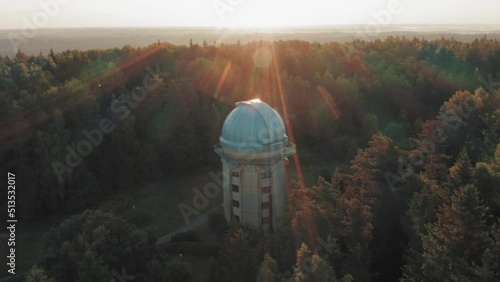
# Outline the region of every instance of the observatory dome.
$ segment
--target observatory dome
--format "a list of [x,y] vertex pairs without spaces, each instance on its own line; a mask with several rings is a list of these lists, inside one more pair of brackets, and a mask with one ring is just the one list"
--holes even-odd
[[220,139],[220,145],[225,150],[241,153],[250,152],[271,152],[280,150],[284,148],[288,145],[288,138],[283,121],[278,112],[268,105],[258,99],[247,101],[237,102],[236,107],[228,116],[224,122]]

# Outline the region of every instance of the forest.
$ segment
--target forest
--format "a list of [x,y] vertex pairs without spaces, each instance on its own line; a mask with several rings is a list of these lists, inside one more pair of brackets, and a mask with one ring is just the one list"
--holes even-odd
[[[16,196],[18,217],[28,224],[53,215],[68,218],[46,235],[39,263],[17,281],[109,281],[115,276],[110,270],[126,268],[136,281],[190,281],[193,271],[176,258],[178,251],[211,259],[205,281],[500,281],[500,90],[500,41],[483,37],[470,42],[461,42],[452,38],[432,40],[391,36],[383,40],[320,43],[297,40],[288,41],[175,45],[159,41],[147,47],[64,51],[30,56],[19,50],[14,57],[0,56],[0,160],[3,175],[11,172],[18,175]],[[212,148],[218,141],[224,119],[237,101],[259,98],[278,110],[285,120],[290,140],[297,145],[297,152],[288,166],[300,173],[287,185],[288,209],[282,226],[270,232],[258,232],[235,225],[225,226],[222,218],[212,217],[210,225],[218,235],[216,245],[203,244],[195,234],[181,234],[176,242],[158,246],[153,230],[140,221],[121,218],[112,209],[100,210],[102,202],[145,183],[202,167],[220,167],[220,161]],[[319,161],[329,163],[329,172],[319,175],[315,185],[306,185],[300,174],[301,165],[313,165]],[[1,193],[0,202],[7,207],[6,193]]]

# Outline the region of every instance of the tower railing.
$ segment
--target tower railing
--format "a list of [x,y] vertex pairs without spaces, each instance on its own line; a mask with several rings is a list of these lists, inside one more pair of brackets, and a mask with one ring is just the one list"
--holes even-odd
[[228,161],[234,161],[239,163],[252,164],[268,164],[269,162],[273,162],[278,160],[282,158],[286,158],[296,153],[296,145],[289,142],[287,146],[285,147],[281,153],[275,154],[271,157],[268,155],[262,154],[261,156],[259,152],[252,153],[251,151],[246,157],[240,156],[230,155],[224,151],[224,148],[219,144],[214,144],[214,151],[222,158]]

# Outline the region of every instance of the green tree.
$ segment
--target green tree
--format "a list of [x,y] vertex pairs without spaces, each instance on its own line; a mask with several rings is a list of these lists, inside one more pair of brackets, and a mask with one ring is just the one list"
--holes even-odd
[[146,281],[169,281],[169,275],[170,275],[170,279],[174,275],[171,275],[170,274],[173,273],[171,265],[167,265],[167,268],[161,264],[163,263],[155,257],[150,264],[149,269],[146,275],[145,280]]
[[495,217],[500,217],[500,189],[497,188],[500,187],[500,170],[495,170],[495,164],[489,163],[477,163],[475,170],[475,184],[477,187],[480,194],[481,199],[486,203],[491,210]]
[[312,270],[312,255],[309,249],[305,243],[302,243],[300,247],[297,251],[296,258],[296,262],[294,270],[294,282],[307,281],[312,281],[310,277]]
[[377,133],[379,124],[377,116],[373,114],[369,113],[363,118],[361,132],[365,138],[370,138],[373,134]]
[[29,273],[26,277],[25,282],[55,282],[55,280],[51,278],[49,278],[44,269],[35,265],[31,268]]
[[419,191],[415,193],[410,201],[407,213],[411,222],[411,230],[408,230],[412,236],[410,238],[410,247],[421,251],[420,237],[427,234],[427,225],[435,223],[437,220],[437,213],[440,206],[444,203],[449,202],[448,198],[449,198],[447,191],[440,186],[437,181],[429,179],[421,174],[418,178],[418,184],[417,185],[421,187]]
[[107,281],[111,279],[113,269],[119,273],[121,269],[125,269],[127,273],[137,276],[148,274],[150,264],[155,258],[165,261],[158,252],[154,243],[149,240],[148,235],[122,219],[110,213],[99,211],[92,211],[88,210],[61,223],[59,227],[53,229],[47,234],[45,245],[42,252],[41,265],[46,269],[48,273],[58,281]]
[[101,257],[96,256],[96,253],[91,250],[88,250],[81,259],[80,265],[78,268],[76,276],[78,277],[78,282],[108,282],[113,276],[109,268],[108,264],[103,261]]
[[25,63],[27,59],[27,58],[26,54],[19,49],[18,49],[14,59],[16,63]]
[[259,282],[276,282],[281,281],[281,276],[278,270],[277,263],[270,255],[266,253],[263,260],[260,265],[256,281]]
[[227,238],[224,243],[224,248],[222,252],[222,257],[223,263],[222,268],[226,278],[229,281],[255,281],[260,253],[260,247],[256,235],[240,228],[232,232],[229,232]]
[[337,281],[333,267],[327,262],[322,259],[316,254],[312,254],[306,244],[303,242],[299,250],[297,250],[296,263],[294,271],[294,282],[313,282],[318,281],[333,282]]
[[[175,259],[173,260],[168,262],[166,270],[167,275],[167,279],[163,281],[179,282],[190,281],[192,276],[192,273],[188,263],[183,262],[178,260],[179,259]],[[160,279],[164,277],[159,275],[161,271],[159,269],[155,271],[159,274],[156,275],[161,277],[156,277],[155,280],[151,280],[152,281],[161,281],[163,280],[156,280],[156,279],[160,278]]]
[[500,171],[500,143],[498,143],[496,147],[495,153],[495,157],[494,161],[495,167],[497,170],[498,171]]
[[441,207],[438,213],[438,219],[436,223],[428,225],[428,235],[423,236],[423,245],[422,264],[418,268],[422,274],[411,273],[418,276],[405,276],[407,281],[421,280],[432,281],[491,281],[495,279],[493,274],[498,267],[498,260],[495,264],[491,260],[491,251],[495,251],[495,244],[491,236],[491,229],[487,225],[490,216],[488,210],[481,201],[477,189],[472,185],[467,185],[457,190],[451,198],[451,202]]
[[456,187],[463,186],[468,184],[472,184],[474,181],[474,168],[471,163],[471,161],[465,149],[461,150],[457,159],[454,164],[450,167],[449,171],[450,175],[450,184]]

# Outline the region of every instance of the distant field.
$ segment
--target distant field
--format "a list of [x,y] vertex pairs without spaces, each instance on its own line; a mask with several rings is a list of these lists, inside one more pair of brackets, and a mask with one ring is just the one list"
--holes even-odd
[[[187,45],[191,38],[196,43],[201,44],[204,40],[209,44],[216,42],[235,43],[239,40],[242,43],[261,40],[301,40],[321,42],[328,42],[332,41],[343,42],[351,41],[357,38],[382,39],[388,36],[424,37],[429,40],[452,36],[459,41],[471,41],[481,36],[486,35],[491,38],[500,39],[500,28],[492,26],[463,27],[459,26],[390,26],[380,29],[382,31],[363,35],[367,27],[352,25],[350,26],[294,28],[252,31],[243,29],[226,30],[211,28],[93,28],[71,29],[43,29],[37,30],[35,35],[21,44],[19,48],[27,54],[37,55],[41,52],[47,54],[52,47],[56,53],[70,49],[84,50],[102,48],[120,48],[128,44],[135,47],[150,45],[158,40],[178,45]],[[15,34],[22,36],[22,30],[0,30],[0,55],[13,56],[17,50],[9,39],[9,34]]]

